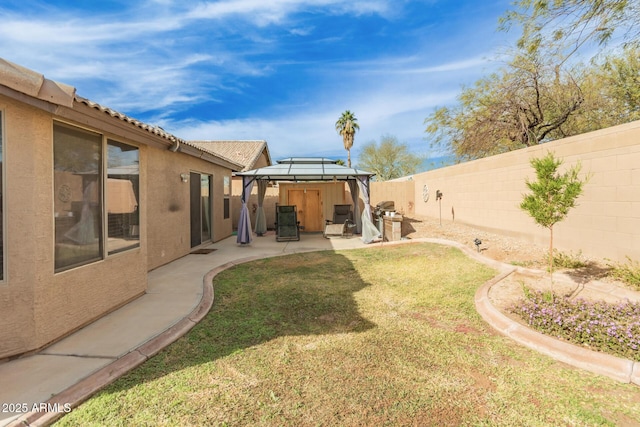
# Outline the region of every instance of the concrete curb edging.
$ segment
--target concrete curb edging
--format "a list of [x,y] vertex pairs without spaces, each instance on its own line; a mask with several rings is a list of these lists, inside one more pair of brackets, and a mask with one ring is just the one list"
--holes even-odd
[[621,382],[640,385],[640,364],[634,361],[595,351],[545,335],[510,319],[493,305],[488,296],[490,288],[504,279],[514,272],[522,270],[539,273],[535,270],[518,268],[486,258],[479,254],[476,254],[465,246],[464,251],[469,255],[473,254],[473,258],[488,265],[498,266],[502,273],[486,282],[477,290],[474,298],[476,309],[483,319],[499,332],[519,343],[538,352],[575,367],[614,379]]
[[[203,292],[201,300],[188,316],[140,346],[86,377],[79,382],[54,396],[45,403],[54,405],[57,403],[61,406],[67,404],[75,408],[88,399],[100,390],[113,382],[120,377],[139,366],[158,353],[164,348],[184,335],[198,323],[206,314],[212,306],[214,297],[211,279],[207,284],[207,280],[229,265],[225,265],[214,269],[203,277]],[[65,412],[32,412],[26,413],[11,423],[7,427],[30,426],[48,426],[63,416]]]
[[[133,350],[106,366],[102,368],[60,393],[50,399],[45,403],[62,407],[69,404],[71,408],[75,408],[100,390],[131,370],[145,362],[148,358],[137,350]],[[47,412],[28,412],[8,425],[9,427],[28,426],[48,426],[66,414],[64,412],[45,411]]]
[[[474,298],[476,309],[483,319],[498,332],[529,348],[572,366],[614,379],[621,382],[640,385],[640,363],[593,351],[549,337],[514,321],[505,315],[492,304],[488,296],[489,289],[507,277],[519,268],[488,258],[457,242],[443,239],[421,238],[394,242],[378,242],[380,246],[423,242],[440,244],[457,248],[471,258],[498,270],[499,274],[486,282],[476,291]],[[203,276],[203,292],[200,302],[186,317],[141,345],[51,398],[45,403],[62,408],[65,404],[75,408],[106,386],[137,367],[183,336],[205,317],[212,307],[214,300],[213,278],[222,271],[234,266],[259,259],[278,256],[288,255],[284,253],[265,257],[255,256],[238,259],[216,267]],[[28,412],[10,423],[7,427],[34,426],[48,426],[63,416],[66,412]]]
[[483,319],[499,332],[513,340],[529,348],[575,367],[614,379],[618,381],[640,385],[637,364],[633,361],[594,351],[550,337],[518,323],[510,319],[491,304],[487,293],[493,285],[512,273],[502,275],[499,280],[491,280],[482,285],[475,294],[475,301],[476,309]]
[[590,350],[580,346],[556,339],[538,332],[511,319],[505,315],[492,304],[488,296],[489,289],[516,271],[522,271],[540,274],[538,270],[520,268],[485,257],[466,246],[458,242],[441,239],[422,238],[409,241],[435,243],[455,247],[459,249],[472,258],[489,266],[496,268],[500,273],[483,284],[476,292],[474,299],[476,310],[487,323],[500,333],[521,344],[538,352],[569,365],[625,383],[640,385],[640,363],[603,353]]
[[[75,408],[87,400],[100,390],[140,365],[183,336],[205,317],[211,308],[214,301],[213,278],[221,272],[236,265],[260,259],[260,257],[246,257],[218,266],[208,272],[203,278],[203,293],[200,301],[190,314],[172,326],[126,354],[86,377],[74,385],[59,393],[45,403],[62,408],[66,405]],[[30,426],[37,427],[50,425],[63,416],[65,412],[27,412],[9,424],[8,427]]]

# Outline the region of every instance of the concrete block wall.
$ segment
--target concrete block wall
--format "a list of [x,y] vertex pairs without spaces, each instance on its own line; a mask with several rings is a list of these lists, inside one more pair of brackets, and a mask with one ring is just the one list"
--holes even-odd
[[[562,251],[576,253],[580,250],[586,256],[623,262],[627,256],[640,261],[640,121],[630,123],[556,141],[508,153],[418,174],[412,176],[415,213],[448,221],[457,221],[493,231],[522,238],[540,245],[549,245],[549,231],[537,225],[527,213],[519,208],[523,195],[528,192],[525,180],[536,180],[535,172],[530,163],[530,159],[544,156],[550,151],[563,160],[563,169],[580,163],[582,167],[581,177],[590,176],[577,207],[570,211],[566,219],[554,226],[554,246]],[[397,183],[389,182],[372,185],[372,205],[384,194],[378,186],[393,188]],[[429,197],[427,201],[422,200],[425,185],[428,189]],[[436,189],[443,193],[442,201],[436,201]],[[395,200],[397,204],[409,204],[408,200]],[[402,195],[396,192],[396,199]]]
[[411,215],[415,214],[415,206],[417,195],[415,191],[415,186],[413,181],[404,181],[370,182],[371,194],[370,204],[374,207],[380,202],[385,201],[394,201],[394,206],[396,211],[405,215]]

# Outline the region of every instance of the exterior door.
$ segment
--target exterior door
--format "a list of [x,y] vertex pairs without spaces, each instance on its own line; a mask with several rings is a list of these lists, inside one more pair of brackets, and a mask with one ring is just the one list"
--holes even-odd
[[320,194],[320,190],[306,189],[308,190],[296,189],[288,191],[288,204],[297,206],[297,215],[300,225],[304,227],[304,231],[322,231],[324,227],[322,221],[322,207]]
[[211,217],[211,201],[210,197],[211,191],[211,176],[192,172],[190,174],[190,195],[191,247],[195,247],[212,238],[211,226],[212,222]]

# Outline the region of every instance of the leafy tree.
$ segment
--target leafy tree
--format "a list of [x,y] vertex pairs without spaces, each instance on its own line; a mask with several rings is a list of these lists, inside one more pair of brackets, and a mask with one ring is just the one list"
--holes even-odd
[[376,174],[376,179],[382,181],[386,181],[415,173],[422,161],[421,157],[410,153],[407,144],[399,143],[395,136],[386,135],[381,138],[380,145],[373,141],[364,145],[359,156],[358,166],[361,168]]
[[[453,106],[437,108],[424,122],[432,144],[446,149],[460,161],[476,159],[640,119],[640,25],[640,0],[514,0],[515,8],[501,18],[501,29],[508,29],[513,25],[520,25],[523,31],[515,52],[507,64],[498,71],[477,81],[473,86],[464,88]],[[597,42],[604,45],[615,40],[623,40],[624,48],[606,56],[598,55],[587,65],[567,60],[585,44]]]
[[584,70],[580,84],[584,99],[580,107],[566,123],[562,125],[558,137],[574,135],[617,125],[640,119],[640,48],[629,46],[624,49],[601,58],[597,61],[592,61],[589,67]]
[[517,0],[513,3],[516,8],[507,12],[500,20],[500,27],[506,31],[514,24],[522,26],[522,35],[518,42],[519,47],[532,51],[550,43],[554,43],[564,50],[564,58],[569,57],[584,45],[591,41],[604,45],[612,40],[614,33],[622,39],[625,45],[637,45],[640,39],[640,28],[637,24],[640,20],[640,2],[632,0]]
[[601,86],[605,88],[604,96],[613,101],[614,105],[609,107],[619,117],[613,117],[612,122],[618,124],[640,119],[640,46],[627,46],[620,54],[607,56],[597,75],[599,78]]
[[537,181],[526,180],[526,185],[532,193],[524,195],[520,207],[528,213],[535,221],[539,225],[550,230],[549,263],[549,271],[553,281],[553,229],[555,224],[565,219],[570,209],[576,206],[576,200],[582,193],[584,184],[588,181],[588,177],[583,181],[577,178],[582,165],[578,164],[561,174],[557,171],[563,160],[556,159],[553,153],[549,152],[545,157],[531,159],[531,165],[536,170]]
[[528,53],[521,51],[515,55],[512,61],[498,72],[477,81],[473,87],[463,89],[456,106],[439,108],[425,120],[426,130],[432,137],[432,145],[444,146],[460,160],[471,160],[535,145],[559,137],[566,136],[562,127],[580,107],[584,99],[581,89],[574,76],[578,71],[559,68],[553,56],[543,56],[541,52]]
[[351,163],[350,150],[352,148],[356,131],[360,129],[360,128],[357,122],[357,119],[351,111],[345,110],[337,121],[335,125],[336,131],[342,136],[343,140],[344,147],[348,153],[348,167],[351,167]]

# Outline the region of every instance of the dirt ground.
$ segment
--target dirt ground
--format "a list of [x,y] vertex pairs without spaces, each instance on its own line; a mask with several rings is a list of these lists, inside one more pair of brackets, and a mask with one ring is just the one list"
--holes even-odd
[[440,225],[440,219],[416,216],[410,217],[405,216],[402,236],[410,239],[427,237],[434,238],[441,238],[455,241],[465,245],[474,250],[478,249],[473,241],[477,238],[481,241],[480,250],[484,256],[506,263],[515,263],[519,265],[525,265],[532,268],[543,268],[547,260],[548,248],[535,245],[517,238],[507,236],[489,232],[460,223],[444,219]]
[[[481,254],[487,257],[504,263],[535,270],[539,272],[517,272],[492,287],[489,296],[495,306],[506,314],[507,308],[524,297],[523,285],[532,290],[552,290],[557,293],[588,299],[607,300],[613,302],[622,299],[635,300],[640,297],[640,293],[630,290],[628,286],[608,276],[609,268],[605,260],[579,257],[587,266],[577,269],[555,269],[556,272],[563,273],[561,280],[554,280],[553,286],[546,271],[548,263],[548,247],[534,244],[515,237],[490,232],[461,223],[448,220],[440,222],[437,218],[416,216],[404,217],[402,236],[409,239],[422,238],[439,238],[456,241],[474,250],[478,250],[473,240],[478,239],[482,242],[479,247]],[[571,256],[579,256],[576,252]]]

